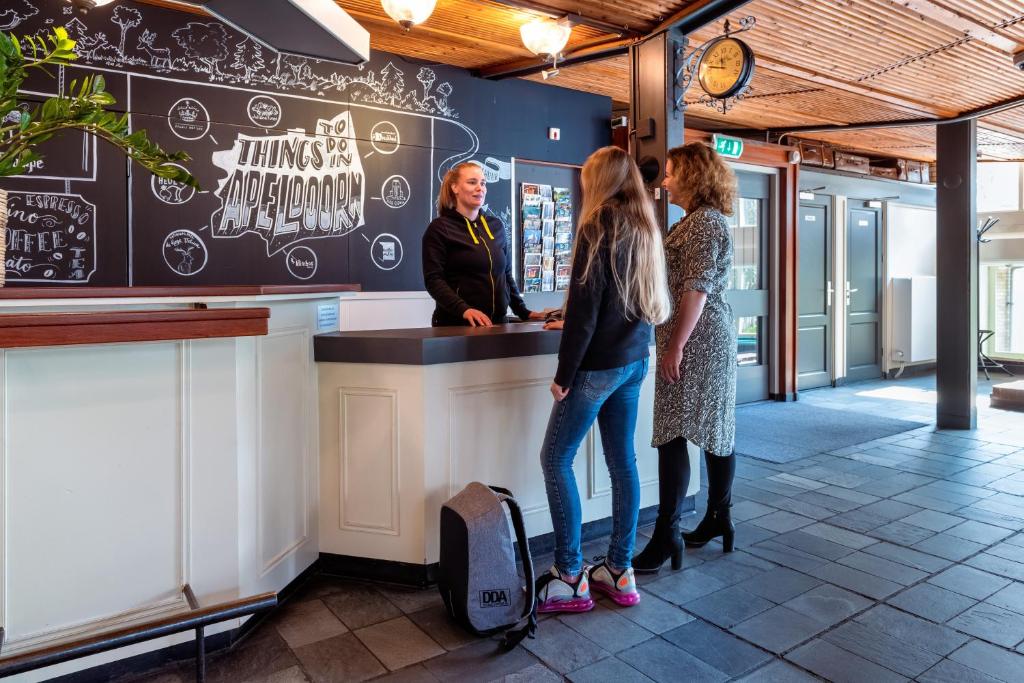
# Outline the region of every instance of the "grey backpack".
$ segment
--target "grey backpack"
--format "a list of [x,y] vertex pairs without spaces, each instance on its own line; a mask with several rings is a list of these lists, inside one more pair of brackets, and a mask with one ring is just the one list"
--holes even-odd
[[[473,482],[442,506],[440,522],[440,551],[438,585],[449,615],[472,634],[487,635],[507,631],[503,644],[509,650],[527,637],[532,637],[536,629],[535,594],[532,562],[520,508],[508,490]],[[508,507],[515,531],[525,579],[518,574],[514,550],[503,505]],[[522,629],[509,631],[525,618],[528,622]]]

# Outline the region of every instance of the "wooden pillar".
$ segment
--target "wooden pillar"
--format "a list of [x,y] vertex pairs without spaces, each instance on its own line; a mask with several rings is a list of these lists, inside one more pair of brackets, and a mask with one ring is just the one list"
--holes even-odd
[[977,357],[978,255],[976,201],[976,120],[937,125],[937,330],[937,427],[953,429],[972,429],[977,427],[976,397]]

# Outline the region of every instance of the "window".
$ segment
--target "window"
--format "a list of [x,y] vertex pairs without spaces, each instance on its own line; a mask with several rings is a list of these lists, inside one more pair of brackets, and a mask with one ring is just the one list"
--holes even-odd
[[986,281],[987,296],[985,301],[986,315],[982,319],[982,328],[993,332],[984,350],[988,355],[1006,357],[1024,357],[1024,263],[1011,263],[1002,265],[993,265],[986,268]]
[[1005,162],[978,163],[977,180],[977,211],[982,212],[1005,212],[1021,210],[1021,164]]

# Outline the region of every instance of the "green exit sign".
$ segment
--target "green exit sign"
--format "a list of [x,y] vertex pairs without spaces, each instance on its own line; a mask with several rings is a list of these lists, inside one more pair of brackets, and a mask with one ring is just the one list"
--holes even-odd
[[734,159],[738,159],[742,156],[744,145],[742,139],[718,134],[713,134],[714,149],[723,157]]

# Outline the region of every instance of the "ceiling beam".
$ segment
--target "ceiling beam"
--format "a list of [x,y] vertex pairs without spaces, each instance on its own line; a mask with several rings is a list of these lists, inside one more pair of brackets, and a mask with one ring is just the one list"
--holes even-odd
[[1009,55],[1014,54],[1020,47],[1016,40],[995,31],[988,26],[932,0],[894,0],[895,5],[904,7],[933,22],[953,29]]
[[649,35],[654,35],[670,29],[677,29],[680,33],[687,35],[698,29],[719,19],[749,3],[752,0],[696,0],[667,18],[651,31]]
[[[475,39],[466,34],[460,34],[432,27],[426,24],[420,24],[415,27],[415,34],[429,36],[452,43],[476,49],[504,53],[522,58],[531,53],[523,46],[518,47],[497,41],[488,41],[484,39]],[[346,13],[365,24],[374,26],[380,29],[379,33],[402,39],[407,36],[407,32],[403,29],[393,20],[385,15],[378,15],[350,9]]]
[[638,37],[644,34],[640,31],[635,29],[583,15],[569,12],[534,0],[491,0],[492,2],[514,8],[544,14],[554,18],[565,17],[570,23],[585,26],[621,37]]

